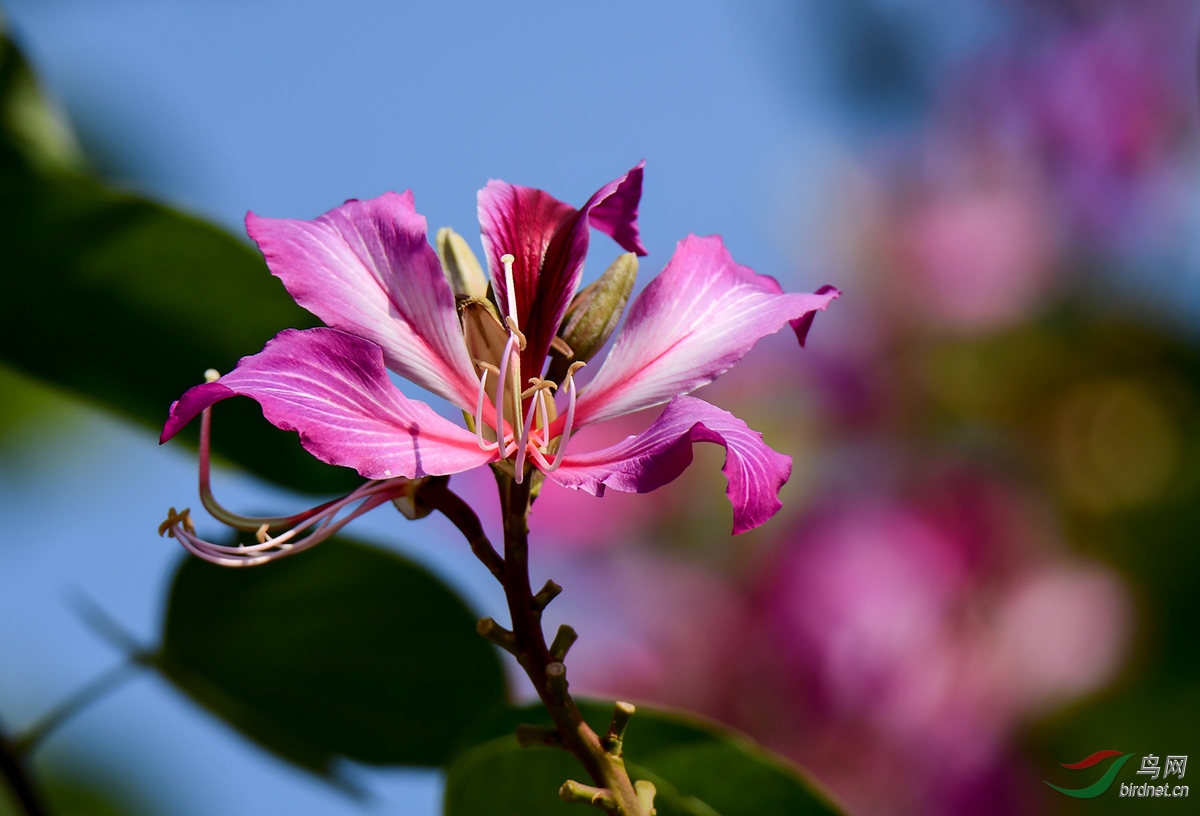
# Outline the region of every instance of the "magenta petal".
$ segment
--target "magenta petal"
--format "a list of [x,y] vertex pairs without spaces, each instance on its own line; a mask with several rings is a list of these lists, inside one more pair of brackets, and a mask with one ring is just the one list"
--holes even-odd
[[279,277],[295,300],[330,326],[365,338],[382,347],[389,369],[467,410],[473,410],[478,380],[466,350],[456,312],[453,293],[445,279],[437,256],[426,240],[426,220],[415,211],[411,192],[389,193],[368,201],[351,200],[312,221],[261,218],[251,213],[246,218],[247,231],[260,248],[272,273]]
[[389,380],[380,348],[371,342],[334,329],[321,328],[308,330],[285,330],[271,340],[259,354],[242,358],[235,369],[216,381],[194,387],[173,405],[161,439],[164,443],[197,414],[214,403],[238,394],[258,400],[268,421],[281,429],[298,431],[304,448],[326,463],[353,468],[366,478],[415,477],[456,473],[494,460],[497,453],[481,451],[473,434],[436,414],[427,404],[406,398]]
[[645,163],[644,159],[626,174],[604,186],[592,196],[582,209],[588,216],[588,221],[591,226],[613,238],[622,248],[641,256],[648,254],[640,240],[637,218],[642,190]]
[[522,355],[522,370],[539,373],[553,337],[580,282],[589,243],[589,224],[614,238],[624,249],[644,255],[636,221],[642,186],[643,162],[597,191],[579,211],[540,190],[493,180],[478,194],[478,208],[483,241],[498,302],[507,313],[507,284],[500,259],[505,253],[514,255],[513,273],[518,322],[529,343]]
[[802,342],[815,311],[822,310],[840,293],[828,286],[816,294],[784,293],[775,280],[734,262],[719,236],[701,237],[691,236],[681,241],[663,272],[636,298],[607,358],[592,383],[581,393],[576,416],[577,424],[599,421],[662,403],[712,381],[742,358],[759,339],[791,323]]
[[728,481],[727,493],[734,511],[733,534],[739,534],[765,523],[782,507],[776,495],[791,474],[792,459],[766,446],[760,434],[733,415],[699,399],[683,396],[671,401],[657,420],[646,431],[607,448],[588,453],[566,455],[561,466],[546,477],[569,488],[580,489],[600,497],[607,486],[623,492],[649,492],[675,479],[692,462],[692,443],[711,442],[726,447],[726,459],[722,470]]

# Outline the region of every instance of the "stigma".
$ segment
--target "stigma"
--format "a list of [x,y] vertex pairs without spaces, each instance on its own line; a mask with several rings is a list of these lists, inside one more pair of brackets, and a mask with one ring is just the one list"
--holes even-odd
[[514,255],[506,253],[500,259],[504,268],[507,300],[507,322],[510,329],[516,334],[520,334],[517,313],[516,298],[512,266],[515,260]]

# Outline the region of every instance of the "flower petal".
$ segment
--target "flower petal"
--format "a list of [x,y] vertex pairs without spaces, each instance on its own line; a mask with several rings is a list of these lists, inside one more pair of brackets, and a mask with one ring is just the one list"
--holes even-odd
[[593,422],[656,405],[713,381],[743,357],[758,340],[791,322],[802,344],[815,311],[822,310],[841,293],[829,286],[814,294],[784,293],[775,280],[734,262],[719,236],[702,237],[690,236],[681,241],[663,272],[637,297],[605,363],[587,389],[581,393],[576,416],[577,424]]
[[330,326],[365,338],[382,347],[388,368],[466,410],[472,410],[478,381],[462,340],[453,295],[436,254],[426,239],[426,220],[415,211],[411,191],[402,194],[388,193],[368,201],[351,200],[312,221],[261,218],[249,212],[246,219],[247,232],[260,248],[272,273],[279,277],[294,299]]
[[202,410],[219,401],[239,394],[258,400],[268,421],[281,429],[298,431],[305,449],[328,464],[351,467],[367,478],[415,477],[454,473],[493,461],[497,453],[480,450],[473,434],[436,414],[427,404],[406,398],[389,380],[379,346],[335,329],[319,328],[302,331],[289,329],[277,334],[259,354],[242,358],[235,369],[218,380],[191,388],[173,405],[160,441],[165,442]]
[[546,477],[564,486],[602,496],[606,487],[625,492],[649,492],[675,479],[692,462],[692,443],[711,442],[726,447],[726,459],[722,469],[728,481],[727,493],[734,510],[733,534],[739,534],[763,524],[782,507],[776,495],[791,474],[792,459],[766,446],[760,434],[733,415],[699,399],[682,395],[671,401],[660,416],[646,431],[607,448],[584,454],[567,454],[559,468]]
[[500,259],[505,253],[514,255],[513,274],[518,323],[529,342],[522,356],[522,370],[539,375],[551,342],[574,293],[578,287],[589,242],[589,224],[614,238],[625,249],[643,256],[647,253],[640,241],[636,218],[641,195],[644,161],[623,176],[603,186],[578,211],[543,191],[492,180],[477,196],[482,236],[496,296],[501,308],[507,313],[507,284]]

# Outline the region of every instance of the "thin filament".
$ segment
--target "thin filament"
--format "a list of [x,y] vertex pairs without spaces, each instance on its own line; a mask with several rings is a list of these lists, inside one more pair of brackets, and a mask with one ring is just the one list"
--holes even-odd
[[216,499],[211,488],[210,446],[211,442],[211,416],[212,410],[211,406],[202,411],[201,417],[199,461],[199,492],[203,506],[212,516],[226,525],[247,532],[255,532],[265,524],[270,529],[281,529],[305,520],[321,513],[339,500],[334,500],[287,517],[251,517],[234,513],[223,507]]
[[[177,521],[169,528],[172,536],[178,539],[188,551],[205,560],[224,566],[254,566],[305,550],[329,538],[351,521],[380,505],[401,495],[408,489],[408,479],[398,478],[384,482],[368,483],[344,498],[335,502],[321,515],[306,520],[294,528],[275,538],[262,534],[259,544],[246,546],[224,546],[205,541],[189,530],[186,524]],[[357,501],[361,501],[358,507],[341,519],[336,518],[341,511]],[[310,534],[297,541],[292,541],[297,535],[311,527],[315,528]]]
[[[499,446],[499,441],[493,442],[487,442],[483,437],[483,408],[486,395],[486,382],[489,371],[485,366],[480,376],[480,381],[474,422],[477,442],[480,449],[484,451],[496,450]],[[503,379],[498,386],[500,391],[499,400],[503,400]],[[497,433],[497,441],[501,435]]]
[[[497,396],[495,404],[496,418],[496,432],[498,440],[505,439],[505,446],[503,455],[506,459],[512,453],[508,448],[508,438],[504,431],[504,396],[510,358],[514,351],[514,347],[517,342],[516,334],[510,334],[502,354],[499,370],[499,383],[497,387]],[[516,408],[514,412],[514,418],[519,416],[520,398],[519,388],[514,390],[516,394]]]
[[[516,484],[521,484],[523,479],[523,471],[529,438],[536,409],[538,404],[537,395],[531,400],[522,425],[520,436],[517,442],[517,453],[514,467]],[[539,389],[538,394],[543,392]]]
[[553,463],[548,463],[544,456],[536,450],[531,454],[535,462],[544,473],[551,473],[558,469],[562,463],[572,434],[576,407],[576,388],[573,377],[576,368],[582,367],[582,363],[575,363],[569,368],[566,380],[568,395],[568,401],[563,430],[560,436],[559,447]]

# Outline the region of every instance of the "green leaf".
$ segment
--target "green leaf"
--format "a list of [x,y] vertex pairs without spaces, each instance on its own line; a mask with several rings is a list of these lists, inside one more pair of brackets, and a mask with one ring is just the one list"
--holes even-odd
[[[653,781],[659,791],[655,803],[660,816],[757,816],[772,814],[837,816],[847,811],[801,770],[739,734],[691,716],[639,707],[624,736],[624,756],[632,779]],[[492,816],[538,816],[581,812],[578,806],[565,804],[556,793],[568,778],[591,784],[577,760],[563,750],[544,748],[521,748],[512,734],[518,723],[549,725],[549,717],[540,706],[508,710],[475,733],[468,749],[457,757],[449,768],[444,804],[445,816],[473,816],[484,812]],[[611,718],[612,705],[586,700],[579,705],[591,727],[602,734]]]
[[504,675],[495,649],[476,633],[474,615],[454,593],[426,570],[390,552],[334,539],[304,553],[262,566],[246,569],[221,568],[192,557],[184,560],[173,580],[160,651],[154,662],[162,675],[198,702],[270,751],[318,773],[330,775],[337,756],[373,764],[443,764],[468,727],[507,699]]
[[[6,310],[0,325],[0,360],[157,429],[163,425],[170,403],[202,380],[205,369],[230,370],[241,356],[256,353],[279,329],[317,325],[315,319],[292,301],[252,247],[215,226],[136,196],[113,191],[74,171],[61,129],[52,126],[51,108],[41,102],[27,64],[12,43],[0,37],[0,210],[0,257],[4,257]],[[301,449],[297,436],[271,428],[250,400],[232,400],[214,411],[214,451],[255,473],[288,487],[315,492],[343,492],[361,480],[351,471],[322,464]]]

